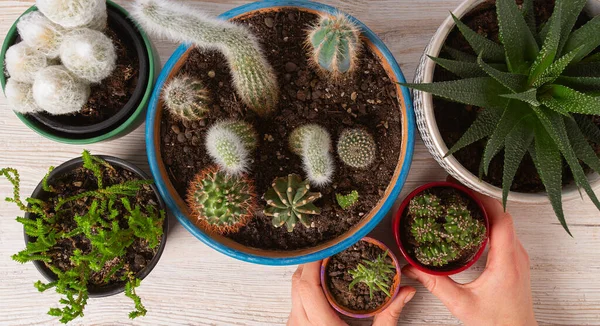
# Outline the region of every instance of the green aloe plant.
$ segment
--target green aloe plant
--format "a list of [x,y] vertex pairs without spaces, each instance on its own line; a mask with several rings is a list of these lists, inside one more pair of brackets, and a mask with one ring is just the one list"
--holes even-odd
[[448,51],[454,60],[430,57],[439,65],[463,79],[429,84],[402,84],[453,101],[482,108],[476,120],[457,143],[448,151],[447,156],[479,140],[488,139],[483,155],[480,175],[487,174],[491,160],[504,149],[503,194],[503,203],[506,208],[507,197],[518,168],[525,154],[529,153],[545,186],[555,212],[565,230],[570,234],[562,207],[562,165],[564,159],[570,168],[577,186],[585,191],[600,210],[600,202],[590,186],[580,161],[587,165],[595,171],[600,173],[600,159],[588,142],[600,143],[600,129],[585,115],[600,115],[600,54],[592,54],[600,44],[600,17],[595,17],[582,27],[574,30],[575,23],[587,0],[557,0],[553,14],[543,26],[536,26],[533,8],[533,0],[524,0],[522,7],[518,7],[514,0],[497,0],[496,4],[501,45],[496,43],[472,30],[454,16],[456,25],[478,57],[452,49]]

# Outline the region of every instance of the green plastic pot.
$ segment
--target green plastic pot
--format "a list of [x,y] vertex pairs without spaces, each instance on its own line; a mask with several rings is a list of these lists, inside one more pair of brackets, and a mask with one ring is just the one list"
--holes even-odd
[[[88,136],[86,135],[79,137],[59,132],[45,126],[33,118],[23,114],[15,112],[16,116],[28,127],[43,136],[54,141],[69,144],[76,144],[81,145],[99,142],[120,137],[136,129],[143,121],[143,117],[155,83],[157,73],[155,68],[160,65],[160,60],[149,38],[143,30],[134,22],[132,17],[127,11],[117,4],[109,0],[107,0],[107,7],[111,10],[116,12],[127,18],[132,25],[141,35],[148,60],[148,77],[142,81],[137,81],[146,83],[146,87],[141,89],[141,99],[138,103],[131,111],[126,118],[122,119],[99,133]],[[16,42],[18,35],[16,26],[18,18],[8,32],[1,49],[0,56],[0,63],[3,67],[5,56],[7,49]],[[0,73],[0,83],[4,91],[7,79],[3,73]],[[32,11],[38,10],[36,6],[32,6],[21,15],[22,16]]]

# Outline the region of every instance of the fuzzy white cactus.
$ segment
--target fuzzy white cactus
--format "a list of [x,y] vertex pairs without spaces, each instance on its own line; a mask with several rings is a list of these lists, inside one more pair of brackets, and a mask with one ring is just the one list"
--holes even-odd
[[229,65],[233,78],[234,85],[238,94],[245,104],[260,115],[266,115],[274,111],[278,102],[279,90],[276,76],[273,69],[267,61],[255,37],[244,27],[225,21],[209,17],[203,13],[189,7],[183,6],[173,1],[159,0],[138,0],[133,12],[137,20],[147,31],[162,37],[166,37],[179,42],[191,42],[202,48],[216,49],[224,54]]
[[86,28],[81,28],[69,32],[64,38],[60,48],[60,58],[63,65],[70,71],[78,77],[93,83],[99,83],[113,72],[116,66],[117,55],[114,44],[110,38],[98,31]]
[[97,30],[102,30],[106,28],[107,24],[107,17],[106,0],[36,0],[36,4],[40,11],[49,19],[55,23],[67,28],[85,27]]
[[295,153],[301,156],[303,161],[303,167],[310,183],[316,186],[323,186],[331,182],[334,171],[333,159],[330,152],[331,146],[331,138],[327,130],[320,126],[315,124],[308,124],[295,129],[290,136],[290,149]]
[[65,31],[63,27],[52,22],[39,11],[33,11],[20,18],[17,24],[17,28],[19,35],[26,44],[33,48],[38,50],[49,58],[53,59],[58,57],[60,45]]
[[201,120],[205,118],[210,111],[209,105],[210,101],[209,92],[200,80],[186,75],[175,76],[163,89],[162,97],[166,107],[174,116],[182,120]]
[[257,139],[255,132],[252,126],[245,122],[237,121],[225,121],[217,123],[211,127],[207,133],[206,140],[206,146],[208,153],[219,166],[223,170],[232,175],[239,175],[247,171],[250,165],[251,156],[251,151],[256,147]]
[[32,84],[37,73],[48,65],[48,60],[44,54],[29,46],[23,42],[21,42],[12,46],[6,51],[5,60],[6,69],[11,78],[19,82]]
[[7,81],[5,88],[5,93],[9,106],[15,111],[24,114],[36,112],[41,110],[36,104],[33,98],[32,91],[32,84],[22,83],[17,81],[10,77]]
[[62,65],[47,67],[39,72],[32,87],[33,97],[36,103],[40,108],[53,115],[59,115],[73,113],[79,111],[86,103],[90,94],[90,85],[75,76]]

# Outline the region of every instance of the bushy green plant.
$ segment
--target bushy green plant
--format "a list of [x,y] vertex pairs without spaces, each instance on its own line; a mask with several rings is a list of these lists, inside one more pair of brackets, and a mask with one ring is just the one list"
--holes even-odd
[[316,186],[321,186],[331,183],[334,169],[333,159],[330,152],[331,148],[331,138],[328,131],[324,128],[316,124],[308,124],[297,128],[292,132],[289,138],[290,148],[292,151],[301,156],[303,163],[303,167],[309,181]]
[[385,293],[389,297],[391,297],[390,290],[387,283],[390,281],[390,277],[394,275],[396,271],[394,264],[389,263],[385,260],[388,256],[388,251],[380,255],[373,261],[369,260],[365,260],[357,265],[356,269],[347,272],[352,276],[353,279],[349,286],[350,291],[358,283],[364,283],[369,289],[371,300],[373,297],[373,292],[379,290]]
[[205,229],[216,233],[225,234],[239,230],[239,228],[247,224],[248,221],[253,218],[256,205],[256,194],[254,188],[253,182],[245,176],[234,176],[219,170],[216,166],[212,166],[205,169],[195,176],[194,180],[190,183],[187,193],[187,202],[193,218],[198,222],[202,224]]
[[355,189],[348,194],[344,195],[337,193],[336,194],[336,200],[338,204],[342,209],[346,210],[357,204],[359,199],[359,194]]
[[175,77],[164,87],[162,97],[167,108],[174,116],[182,120],[203,120],[210,111],[208,104],[210,103],[209,93],[200,80],[189,76],[184,75]]
[[482,222],[472,217],[471,213],[467,206],[467,202],[462,199],[458,194],[454,194],[442,202],[438,196],[430,193],[425,193],[412,198],[408,207],[408,216],[412,219],[410,226],[410,232],[417,244],[415,248],[415,258],[423,264],[437,267],[444,266],[464,256],[468,252],[478,248],[486,237],[486,228]]
[[311,51],[310,56],[311,61],[314,66],[318,67],[328,75],[334,77],[350,72],[356,69],[359,54],[361,46],[359,28],[345,15],[340,13],[334,16],[322,16],[318,23],[309,28],[306,43]]
[[568,164],[578,187],[582,188],[600,210],[600,202],[590,186],[580,162],[600,173],[600,160],[588,141],[600,143],[600,132],[586,115],[600,115],[600,55],[591,53],[600,45],[600,17],[596,17],[580,28],[572,30],[587,0],[557,0],[554,11],[548,22],[541,26],[536,26],[533,0],[525,0],[521,10],[513,0],[497,0],[496,4],[501,44],[496,43],[479,34],[454,17],[457,27],[476,53],[476,57],[451,49],[456,59],[430,58],[438,64],[463,79],[429,84],[403,84],[410,87],[453,101],[482,108],[476,120],[457,143],[448,151],[447,156],[481,139],[488,139],[481,165],[482,172],[487,174],[491,160],[504,149],[503,194],[504,206],[519,165],[526,153],[530,155],[544,184],[556,215],[566,231],[570,234],[565,218],[561,202],[563,159]]
[[167,37],[177,42],[193,43],[201,48],[216,49],[223,53],[229,65],[233,79],[233,84],[242,101],[251,109],[260,115],[265,116],[275,111],[279,98],[279,87],[275,73],[262,51],[260,46],[254,35],[245,27],[222,20],[209,17],[205,14],[175,1],[157,0],[137,0],[133,13],[146,30],[154,34]]
[[[82,316],[89,297],[88,288],[92,274],[101,271],[108,262],[117,261],[116,265],[103,276],[104,284],[115,278],[125,283],[126,293],[135,303],[135,310],[130,313],[130,318],[146,315],[146,311],[134,289],[141,284],[126,260],[127,248],[133,245],[134,241],[145,241],[151,249],[160,245],[166,213],[151,204],[143,205],[134,201],[139,191],[144,187],[153,183],[152,180],[134,180],[108,186],[103,185],[103,169],[114,169],[110,164],[83,151],[84,169],[91,171],[95,178],[97,189],[67,197],[60,197],[48,179],[50,171],[44,178],[42,184],[44,191],[52,194],[57,200],[47,201],[35,198],[28,198],[22,202],[20,195],[20,176],[16,169],[8,168],[1,169],[0,174],[8,179],[13,185],[13,196],[5,200],[14,203],[24,212],[32,214],[32,219],[17,217],[17,221],[24,225],[25,233],[31,237],[25,249],[11,257],[17,262],[42,261],[57,276],[57,280],[49,283],[38,281],[33,285],[41,292],[54,288],[57,293],[63,296],[60,300],[63,308],[50,308],[48,315],[59,317],[61,322],[66,323],[78,317]],[[61,248],[56,246],[62,241],[74,241],[81,238],[86,239],[86,248],[75,248],[70,255],[71,266],[66,268],[54,265],[52,259],[53,253]],[[80,202],[89,202],[89,206],[82,207]],[[125,210],[125,216],[119,216]],[[119,223],[119,219],[127,223]],[[64,228],[65,224],[72,227]],[[120,211],[117,207],[125,208]]]
[[366,169],[373,163],[376,153],[376,145],[374,140],[370,133],[363,129],[346,129],[341,134],[337,146],[337,151],[340,158],[346,165],[358,169]]
[[267,207],[263,212],[266,216],[273,217],[272,222],[275,227],[281,227],[286,224],[288,232],[292,232],[299,220],[307,228],[313,227],[310,216],[320,214],[321,210],[312,203],[321,198],[321,193],[311,193],[308,181],[302,181],[301,177],[295,174],[291,174],[286,177],[276,178],[263,198],[267,203]]
[[253,127],[248,122],[233,120],[219,122],[210,127],[207,133],[205,142],[208,153],[219,167],[228,173],[234,175],[240,175],[248,170],[251,159],[250,155],[257,145],[257,137]]

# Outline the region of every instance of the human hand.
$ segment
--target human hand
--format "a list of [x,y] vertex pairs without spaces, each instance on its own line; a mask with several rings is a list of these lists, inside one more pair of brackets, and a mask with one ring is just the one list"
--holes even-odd
[[504,211],[500,202],[486,196],[476,194],[483,204],[488,214],[490,222],[490,247],[486,267],[481,276],[473,282],[466,284],[458,284],[448,277],[430,275],[420,271],[412,266],[405,266],[402,271],[405,276],[418,281],[433,294],[440,299],[453,315],[459,319],[466,325],[537,325],[533,309],[530,280],[530,261],[526,251],[516,235],[513,222],[512,216]]
[[[292,280],[292,309],[287,324],[289,326],[302,326],[309,325],[318,326],[322,325],[329,326],[334,326],[347,325],[330,305],[326,298],[321,286],[320,277],[320,273],[321,261],[300,265],[294,274]],[[396,325],[403,307],[412,299],[416,291],[413,287],[401,287],[398,295],[386,310],[374,317],[373,326],[388,326]]]

